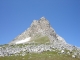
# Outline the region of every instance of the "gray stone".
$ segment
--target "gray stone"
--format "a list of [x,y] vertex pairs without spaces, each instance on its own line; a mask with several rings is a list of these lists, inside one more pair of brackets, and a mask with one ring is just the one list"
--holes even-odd
[[[4,57],[5,56],[10,56],[15,55],[16,56],[20,55],[23,56],[27,53],[40,53],[46,51],[53,51],[60,50],[59,54],[60,53],[64,53],[65,49],[70,51],[66,53],[68,54],[73,53],[72,58],[73,57],[74,58],[78,55],[79,58],[80,54],[80,48],[74,46],[67,43],[66,42],[64,39],[57,34],[56,33],[55,31],[51,26],[49,22],[46,18],[42,17],[42,18],[39,19],[41,20],[34,20],[31,25],[30,28],[29,28],[23,32],[23,33],[18,36],[13,40],[10,42],[8,46],[2,45],[4,46],[0,46],[0,56]],[[31,40],[34,39],[36,35],[41,35],[43,38],[43,36],[47,36],[49,38],[50,42],[50,44],[44,43],[46,44],[38,44],[37,42],[38,46],[37,44],[36,46],[36,42],[27,42],[23,43],[21,47],[16,44],[17,41],[23,40],[27,37],[31,37],[30,41]],[[75,50],[77,51],[75,52],[73,54],[74,49]],[[21,52],[22,52],[22,54],[18,54]],[[24,45],[27,44],[29,45]]]

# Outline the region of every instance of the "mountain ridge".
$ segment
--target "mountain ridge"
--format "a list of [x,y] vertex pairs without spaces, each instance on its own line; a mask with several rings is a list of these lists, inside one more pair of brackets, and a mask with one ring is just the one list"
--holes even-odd
[[40,53],[44,53],[47,52],[45,53],[53,52],[51,53],[55,52],[53,53],[58,52],[55,54],[58,54],[60,56],[64,54],[64,55],[69,57],[69,55],[71,59],[71,57],[74,58],[79,58],[80,60],[80,48],[77,47],[67,43],[63,38],[59,36],[51,26],[49,22],[46,18],[43,17],[38,20],[34,20],[28,29],[23,32],[23,33],[19,35],[15,38],[8,44],[6,45],[0,46],[0,57],[10,56],[8,57],[15,56],[26,56],[28,54],[38,53],[42,54]]
[[13,43],[17,40],[22,40],[26,38],[27,37],[33,37],[35,35],[39,34],[44,35],[49,37],[51,43],[53,43],[53,41],[58,40],[60,39],[58,38],[62,38],[59,40],[62,40],[66,43],[64,39],[57,34],[56,33],[55,31],[51,26],[49,22],[45,17],[41,17],[40,20],[33,20],[32,24],[30,26],[30,28],[29,28],[23,32],[23,33],[18,36],[11,42],[9,44]]

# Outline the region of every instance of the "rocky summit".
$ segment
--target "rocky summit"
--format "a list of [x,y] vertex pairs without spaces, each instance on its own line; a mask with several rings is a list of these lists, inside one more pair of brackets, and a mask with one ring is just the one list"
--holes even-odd
[[65,40],[57,34],[56,33],[55,31],[51,26],[49,22],[46,18],[42,17],[38,20],[34,20],[31,25],[30,28],[29,28],[23,32],[23,33],[18,36],[12,41],[8,44],[20,44],[18,42],[22,41],[21,42],[24,40],[26,41],[22,43],[32,42],[30,41],[35,39],[33,38],[36,38],[36,36],[41,36],[39,37],[47,36],[49,39],[51,44],[52,43],[56,42],[57,43],[58,42],[67,44],[66,43]]
[[[14,57],[15,55],[15,57],[18,56],[18,59],[16,58],[17,60],[22,59],[20,60],[27,60],[25,59],[30,60],[39,60],[38,58],[42,58],[42,60],[46,60],[44,59],[48,60],[79,60],[80,58],[80,48],[77,47],[69,44],[61,37],[59,36],[51,26],[49,22],[45,17],[42,17],[38,20],[33,20],[33,21],[29,28],[26,30],[21,34],[12,40],[9,44],[1,45],[0,46],[0,59],[6,60],[8,59],[4,59],[4,57],[7,58],[11,57],[10,58],[10,59],[15,60]],[[22,57],[23,55],[24,57],[23,59],[19,57]],[[35,55],[35,59],[34,59],[34,55]],[[55,57],[59,57],[59,59],[57,58]],[[47,59],[46,58],[47,56]],[[70,59],[67,59],[68,58]]]

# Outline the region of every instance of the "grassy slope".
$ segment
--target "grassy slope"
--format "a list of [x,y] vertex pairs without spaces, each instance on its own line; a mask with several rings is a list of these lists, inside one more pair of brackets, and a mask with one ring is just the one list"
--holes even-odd
[[28,53],[24,56],[16,56],[4,57],[0,57],[0,60],[80,60],[80,59],[76,58],[73,58],[69,55],[61,54],[61,55],[56,52],[52,52],[48,51],[47,52],[37,53]]
[[42,43],[40,44],[49,43],[50,42],[49,38],[46,36],[40,37],[42,36],[36,36],[35,38],[30,41],[31,42]]
[[[24,56],[12,56],[0,57],[0,60],[80,60],[80,59],[76,58],[72,58],[71,55],[61,54],[56,53],[58,52],[51,51],[53,52],[48,51],[47,52],[37,53],[26,53],[26,55]],[[34,42],[33,41],[38,43],[43,44],[47,42],[50,42],[49,38],[46,36],[42,37],[38,36],[36,38],[30,41],[30,42]],[[15,45],[11,47],[18,47],[16,46],[23,47],[21,46],[33,45],[31,44],[26,44],[22,45],[24,44],[18,44],[20,45]],[[6,48],[8,45],[5,45]]]

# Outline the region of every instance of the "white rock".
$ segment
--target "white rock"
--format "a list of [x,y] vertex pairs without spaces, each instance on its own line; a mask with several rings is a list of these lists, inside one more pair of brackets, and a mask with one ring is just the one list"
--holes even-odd
[[77,56],[73,55],[72,54],[72,58],[75,58]]
[[67,54],[70,55],[70,52],[68,50]]
[[64,50],[62,50],[61,53],[64,53]]

